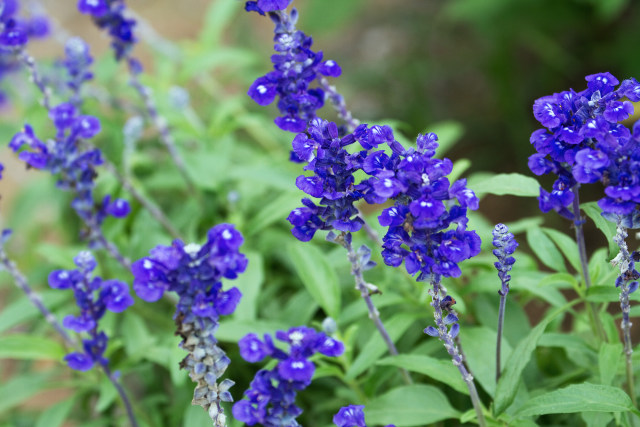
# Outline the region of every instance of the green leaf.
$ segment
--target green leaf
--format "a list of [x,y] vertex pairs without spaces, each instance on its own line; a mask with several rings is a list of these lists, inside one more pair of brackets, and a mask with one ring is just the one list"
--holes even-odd
[[298,242],[287,245],[287,251],[297,273],[307,290],[318,304],[322,307],[326,314],[334,318],[338,318],[341,304],[341,299],[340,288],[337,276],[332,266],[327,259],[326,255],[314,246],[308,243]]
[[245,235],[249,236],[261,231],[273,224],[279,222],[285,223],[285,219],[291,211],[300,205],[300,194],[296,192],[297,193],[284,193],[259,209],[255,216],[250,221],[247,227],[247,231]]
[[0,338],[0,358],[5,359],[44,360],[60,360],[65,356],[65,351],[62,345],[55,341],[47,338],[40,337],[34,338],[34,336],[25,334],[15,334],[1,337]]
[[[388,352],[388,348],[378,331],[376,330],[362,349],[353,363],[349,368],[346,375],[346,380],[351,380],[355,378],[376,362],[382,355]],[[394,343],[401,337],[404,333],[420,316],[415,313],[405,313],[397,314],[384,322],[385,327]]]
[[618,250],[617,246],[613,239],[616,233],[616,224],[607,220],[601,216],[601,210],[597,203],[598,202],[581,203],[581,208],[588,217],[592,219],[596,226],[604,235],[609,246],[609,255],[615,254]]
[[96,411],[99,413],[104,411],[112,405],[116,400],[118,396],[118,393],[112,382],[105,376],[103,376],[100,382],[99,395],[98,401],[96,403]]
[[208,426],[212,425],[211,419],[203,408],[199,406],[190,405],[186,410],[184,416],[183,427]]
[[153,346],[156,340],[148,330],[142,318],[133,312],[130,311],[125,314],[122,326],[122,338],[126,351],[130,358],[137,359],[144,357],[147,349]]
[[532,353],[544,331],[550,322],[557,316],[578,302],[580,300],[576,300],[560,308],[555,310],[544,318],[524,339],[520,341],[507,360],[504,371],[497,385],[494,402],[495,412],[498,415],[506,410],[514,400],[521,377],[522,372],[531,358]]
[[28,374],[12,378],[0,385],[0,396],[3,396],[0,400],[0,414],[1,414],[19,404],[34,395],[38,393],[47,386],[48,374]]
[[500,174],[473,180],[469,183],[469,187],[479,196],[485,194],[504,195],[508,195],[524,197],[538,197],[540,185],[534,178],[516,173],[509,174]]
[[74,405],[75,401],[74,397],[70,397],[63,401],[51,406],[38,417],[35,427],[60,427],[66,419]]
[[367,419],[376,424],[394,424],[398,427],[409,426],[423,426],[447,419],[460,417],[460,412],[452,407],[443,393],[435,387],[427,385],[411,385],[397,388],[368,402],[365,409]]
[[378,361],[377,364],[382,365],[396,366],[407,370],[413,372],[419,373],[441,382],[464,394],[469,394],[468,388],[466,384],[463,380],[458,369],[452,364],[451,360],[437,359],[429,356],[419,355],[402,354],[400,355],[388,357]]
[[203,25],[203,29],[199,37],[200,43],[209,49],[213,49],[219,44],[221,35],[222,35],[226,27],[231,21],[233,17],[239,9],[237,0],[219,0],[211,3],[206,13]]
[[602,343],[599,351],[598,362],[600,377],[602,385],[611,385],[614,378],[617,373],[623,350],[623,345],[618,342],[616,343]]
[[527,242],[536,255],[544,265],[555,271],[566,271],[565,265],[562,256],[550,238],[539,228],[533,228],[528,230],[526,236]]
[[244,320],[251,321],[256,319],[257,315],[257,310],[258,298],[264,279],[264,268],[262,256],[256,252],[246,252],[245,254],[249,261],[246,271],[237,278],[233,283],[242,293],[242,297],[234,314],[234,317],[239,320]]
[[[39,318],[43,315],[32,303],[27,296],[23,296],[0,311],[0,333],[5,331],[17,325],[34,318]],[[52,310],[60,305],[69,298],[69,295],[58,290],[51,290],[42,292],[38,294],[42,300],[43,305]]]
[[575,270],[578,272],[582,272],[578,246],[574,238],[572,238],[561,232],[553,229],[546,228],[542,228],[543,232],[548,235],[560,250]]
[[591,286],[587,291],[586,300],[593,302],[613,302],[619,300],[619,293],[618,289],[612,286]]
[[620,388],[602,385],[585,383],[572,385],[562,389],[549,392],[531,399],[521,407],[517,413],[518,416],[535,416],[544,414],[590,412],[621,412],[628,411],[633,409],[633,405],[629,396]]
[[[485,390],[490,396],[494,396],[496,384],[495,379],[495,348],[497,337],[497,331],[484,327],[463,327],[460,332],[460,340],[469,366],[476,380]],[[512,351],[512,348],[503,336],[502,347],[502,362],[503,368]]]

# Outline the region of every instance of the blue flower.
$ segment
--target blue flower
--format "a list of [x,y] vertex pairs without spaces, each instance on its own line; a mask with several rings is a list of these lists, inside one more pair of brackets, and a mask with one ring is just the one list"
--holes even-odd
[[269,356],[278,360],[276,367],[271,370],[259,370],[249,388],[244,394],[247,399],[234,403],[233,414],[236,419],[251,425],[259,423],[267,427],[292,426],[298,425],[295,419],[303,411],[295,403],[296,393],[309,385],[315,371],[315,364],[308,359],[316,353],[320,353],[330,357],[340,356],[345,350],[342,343],[309,327],[295,327],[285,331],[278,331],[275,338],[290,345],[288,353],[275,347],[271,336],[266,333],[261,341],[256,334],[248,334],[239,341],[240,353],[243,358],[250,362],[260,361]]
[[108,338],[104,332],[98,331],[98,325],[106,310],[119,313],[131,306],[134,302],[126,283],[116,280],[104,280],[99,277],[92,277],[97,264],[92,254],[86,250],[78,254],[73,260],[79,269],[69,270],[57,270],[50,273],[49,278],[49,285],[55,289],[69,289],[73,290],[76,302],[81,311],[79,316],[67,315],[63,320],[63,326],[78,333],[87,333],[90,337],[82,340],[84,352],[75,352],[66,356],[65,360],[72,369],[84,371],[91,369],[96,363],[106,368],[108,361],[104,356],[107,344]]
[[[541,189],[539,198],[540,208],[544,213],[553,210],[570,219],[574,219],[574,213],[567,208],[573,201],[572,189],[578,184],[601,182],[605,186],[604,195],[598,202],[605,217],[612,219],[617,215],[632,216],[640,199],[640,182],[635,178],[640,171],[640,153],[638,148],[640,139],[637,122],[631,130],[621,123],[634,113],[632,101],[640,100],[640,84],[633,78],[625,80],[616,88],[620,82],[608,72],[586,76],[587,89],[581,92],[567,91],[540,98],[534,102],[533,112],[535,117],[547,129],[540,129],[532,133],[531,141],[537,153],[529,158],[529,167],[536,176],[554,172],[558,177],[551,193]],[[630,216],[625,222],[633,222]],[[622,100],[625,96],[630,100]]]
[[278,99],[277,105],[282,115],[274,120],[277,126],[284,130],[296,133],[304,132],[309,122],[316,117],[316,111],[324,105],[325,93],[321,88],[312,88],[311,85],[323,76],[338,77],[342,71],[335,61],[323,59],[323,54],[312,50],[312,39],[296,29],[297,12],[294,8],[289,14],[285,10],[292,0],[260,0],[246,2],[245,10],[254,11],[264,15],[267,11],[275,24],[274,48],[277,53],[271,57],[274,69],[265,75],[256,79],[249,89],[247,94],[259,105],[265,106]]
[[126,57],[137,40],[134,35],[133,30],[136,24],[136,20],[127,18],[124,14],[126,7],[123,0],[78,0],[78,9],[81,13],[90,15],[97,26],[101,29],[106,29],[111,37],[112,40],[111,45],[118,61]]
[[498,272],[499,278],[501,279],[502,287],[500,294],[505,296],[509,291],[509,282],[511,278],[509,274],[515,261],[513,254],[518,245],[513,234],[509,232],[508,228],[506,225],[499,223],[494,228],[492,232],[494,249],[493,254],[499,259],[494,264]]
[[148,302],[158,301],[167,290],[179,294],[174,317],[177,327],[177,334],[183,338],[181,345],[189,353],[180,364],[197,384],[194,393],[193,403],[202,406],[214,421],[223,423],[224,416],[219,402],[233,400],[228,390],[234,382],[227,379],[218,384],[217,380],[222,376],[231,361],[218,345],[214,335],[219,325],[220,316],[233,314],[240,300],[241,293],[235,286],[225,291],[222,284],[222,278],[234,279],[247,268],[247,259],[239,250],[244,238],[231,224],[219,224],[208,231],[206,242],[201,245],[193,243],[186,244],[176,239],[171,246],[158,246],[150,251],[150,255],[133,263],[134,289],[139,297]]

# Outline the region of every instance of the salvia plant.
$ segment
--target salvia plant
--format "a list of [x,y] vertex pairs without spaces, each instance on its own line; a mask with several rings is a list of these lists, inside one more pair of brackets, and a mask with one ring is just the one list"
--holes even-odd
[[[591,71],[581,92],[571,89],[532,99],[531,119],[543,127],[512,144],[525,147],[531,174],[466,172],[474,163],[451,150],[459,136],[460,122],[429,122],[415,138],[406,136],[408,127],[368,111],[347,78],[357,72],[342,50],[324,39],[318,44],[308,32],[329,30],[336,13],[345,15],[353,33],[370,8],[359,1],[322,5],[316,0],[212,0],[199,36],[177,42],[163,37],[131,1],[119,0],[78,0],[67,13],[94,32],[92,38],[80,38],[75,25],[66,28],[52,2],[0,0],[0,98],[5,145],[1,156],[0,277],[0,426],[125,426],[239,426],[296,427],[436,426],[640,425],[637,397],[636,307],[640,256],[634,230],[640,228],[640,123],[634,109],[640,100],[640,84],[632,75],[620,80],[609,72]],[[523,206],[537,197],[536,215],[516,218],[525,209],[504,209],[496,196],[522,197]],[[482,14],[466,2],[452,1],[446,17]],[[399,55],[401,49],[384,50],[393,37],[371,34],[381,55]],[[175,23],[185,8],[175,4]]]

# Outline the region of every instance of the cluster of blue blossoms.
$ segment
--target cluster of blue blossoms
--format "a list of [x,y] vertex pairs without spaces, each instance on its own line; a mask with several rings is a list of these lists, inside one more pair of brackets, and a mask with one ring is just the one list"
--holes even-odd
[[[49,22],[45,16],[33,16],[26,18],[17,15],[19,11],[20,7],[18,0],[4,0],[0,5],[0,81],[10,74],[16,71],[20,68],[19,60],[16,55],[24,48],[30,39],[46,37],[50,33]],[[0,90],[0,105],[6,102],[6,94]]]
[[66,87],[72,93],[68,101],[78,108],[82,106],[83,98],[81,95],[81,90],[85,82],[93,79],[93,74],[90,67],[93,62],[93,58],[91,55],[89,45],[82,39],[78,37],[72,37],[65,44],[65,57],[60,63],[65,69],[67,76],[65,83]]
[[[386,264],[397,267],[404,262],[408,272],[413,275],[419,272],[418,280],[426,280],[431,273],[447,277],[458,277],[461,273],[457,263],[479,254],[481,240],[474,231],[467,231],[467,209],[478,209],[478,199],[462,179],[451,185],[446,177],[452,170],[452,161],[432,158],[438,145],[436,134],[419,135],[416,149],[404,147],[395,139],[391,127],[360,125],[350,134],[332,122],[315,117],[315,111],[323,105],[308,101],[322,95],[307,87],[318,75],[338,76],[340,68],[332,61],[321,62],[305,45],[306,36],[295,30],[295,8],[288,14],[281,10],[287,7],[291,1],[247,2],[246,10],[268,11],[276,25],[276,51],[285,53],[271,57],[277,69],[256,80],[248,93],[259,105],[268,105],[278,94],[280,110],[290,114],[275,120],[281,128],[298,133],[293,142],[293,157],[307,164],[304,169],[314,173],[310,176],[298,176],[296,186],[308,195],[320,199],[318,204],[307,198],[302,200],[303,206],[292,211],[287,220],[293,225],[292,234],[301,241],[310,241],[317,230],[337,230],[347,233],[361,230],[363,223],[354,204],[360,200],[381,205],[391,199],[396,201],[394,206],[383,211],[379,219],[382,226],[390,227],[384,238],[383,255]],[[350,152],[345,148],[357,141],[363,149]],[[292,108],[295,99],[311,109]],[[363,171],[365,178],[357,183],[354,174]],[[378,149],[383,144],[387,149]]]
[[99,277],[92,277],[97,264],[92,254],[86,250],[78,254],[73,260],[79,269],[69,270],[57,270],[50,273],[49,278],[49,285],[56,289],[69,289],[73,290],[76,302],[81,310],[80,316],[67,315],[63,321],[63,326],[78,333],[87,333],[91,337],[82,341],[84,352],[73,352],[64,357],[70,368],[81,371],[89,370],[96,364],[107,367],[108,361],[104,356],[108,340],[106,334],[98,329],[98,322],[104,315],[106,310],[119,314],[133,304],[134,300],[129,294],[128,284],[117,280],[104,280]]
[[222,288],[222,278],[234,279],[247,268],[247,259],[239,250],[244,238],[231,224],[219,224],[208,231],[206,244],[200,245],[193,243],[185,245],[181,240],[175,240],[171,246],[158,246],[150,251],[150,255],[133,263],[132,270],[134,277],[133,287],[138,296],[145,301],[154,302],[161,298],[166,291],[173,291],[179,296],[174,317],[177,327],[177,332],[183,339],[181,346],[189,353],[181,363],[181,367],[188,370],[190,376],[197,384],[194,393],[193,403],[202,406],[209,414],[217,427],[226,425],[221,402],[233,400],[228,390],[234,383],[227,379],[218,384],[219,380],[231,361],[218,346],[214,335],[218,328],[220,316],[233,314],[242,294],[235,286],[224,292]]
[[63,103],[49,110],[49,116],[57,130],[55,139],[44,142],[37,138],[31,126],[26,125],[23,131],[16,134],[9,143],[9,147],[16,152],[20,151],[19,158],[30,167],[49,171],[52,175],[59,175],[58,187],[73,192],[75,196],[72,202],[72,207],[88,226],[87,234],[91,243],[100,243],[97,231],[105,218],[109,215],[119,218],[126,216],[130,211],[128,201],[121,199],[111,200],[111,196],[105,196],[101,203],[96,205],[93,195],[96,173],[95,168],[103,163],[102,153],[96,148],[86,149],[82,141],[91,139],[101,131],[100,121],[95,117],[87,115],[81,115],[72,103]]
[[[333,423],[338,427],[367,427],[365,421],[364,410],[364,406],[360,405],[349,405],[341,408],[337,414],[333,418]],[[384,427],[396,427],[392,424],[391,424]]]
[[[266,11],[275,23],[274,49],[279,52],[271,57],[274,70],[259,78],[251,86],[247,94],[258,104],[264,106],[271,103],[278,97],[277,104],[282,116],[275,118],[275,124],[283,130],[298,133],[306,130],[308,122],[316,117],[316,111],[324,106],[325,94],[321,88],[310,86],[321,76],[338,77],[342,71],[335,61],[323,59],[323,53],[311,50],[312,38],[297,30],[295,26],[298,17],[296,9],[292,9],[290,14],[283,10],[290,4],[292,0],[261,0],[246,2],[246,10],[255,11],[264,15]],[[292,160],[296,160],[292,155]]]
[[509,273],[510,272],[515,261],[513,254],[518,245],[513,234],[509,232],[508,227],[501,223],[496,225],[492,232],[494,249],[493,254],[499,259],[494,264],[498,271],[498,275],[501,280],[502,288],[499,292],[500,296],[505,296],[509,291],[509,284],[511,277]]
[[317,352],[333,358],[339,356],[345,351],[342,343],[309,327],[295,327],[285,331],[276,331],[276,338],[290,346],[288,353],[276,347],[271,336],[265,333],[263,341],[256,334],[249,334],[239,341],[240,353],[245,360],[253,363],[258,362],[269,356],[278,360],[276,367],[270,370],[259,370],[249,388],[244,394],[247,399],[239,401],[233,406],[233,414],[236,419],[250,425],[260,424],[266,427],[299,426],[295,418],[303,412],[295,403],[296,393],[306,388],[311,382],[315,369],[315,364],[308,359]]
[[80,0],[78,3],[78,9],[81,13],[90,15],[95,23],[99,28],[107,30],[112,40],[112,44],[117,61],[127,57],[136,40],[133,30],[136,24],[136,20],[125,17],[125,13],[126,6],[124,0]]
[[605,196],[598,201],[605,217],[612,218],[619,216],[626,217],[630,223],[637,214],[635,207],[640,200],[640,124],[636,123],[631,130],[621,123],[631,117],[634,110],[632,102],[640,101],[640,84],[633,78],[625,80],[618,86],[619,82],[611,73],[600,73],[587,76],[587,89],[580,92],[570,90],[543,97],[535,101],[533,109],[535,118],[545,127],[532,133],[531,142],[538,153],[529,158],[529,168],[537,175],[552,173],[558,176],[550,193],[540,188],[540,208],[544,213],[553,210],[570,219],[574,219],[574,213],[567,208],[574,200],[573,188],[582,183],[594,183],[600,181],[605,187]]

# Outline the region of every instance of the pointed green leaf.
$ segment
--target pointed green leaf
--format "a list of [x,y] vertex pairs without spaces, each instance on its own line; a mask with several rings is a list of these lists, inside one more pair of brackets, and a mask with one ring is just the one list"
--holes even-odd
[[38,418],[35,427],[60,427],[66,419],[74,405],[75,399],[72,397],[53,405],[43,412]]
[[633,405],[629,396],[621,388],[586,383],[571,385],[562,389],[549,392],[531,399],[517,411],[517,416],[535,416],[545,414],[565,413],[588,412],[621,412],[628,411],[633,409]]
[[536,347],[539,339],[550,322],[557,316],[575,304],[580,300],[576,300],[560,308],[555,310],[544,318],[525,338],[520,341],[511,354],[505,365],[504,371],[497,385],[496,390],[494,403],[495,411],[497,415],[505,411],[511,404],[514,400],[521,377],[522,372],[531,358],[532,353]]
[[63,346],[56,341],[46,338],[23,334],[14,334],[0,337],[0,359],[46,360],[62,360],[65,354]]
[[[23,296],[0,311],[0,333],[5,331],[17,325],[34,318],[38,318],[43,315],[32,303],[27,296]],[[39,293],[43,303],[49,310],[53,310],[70,297],[67,293],[56,290],[51,290]]]
[[566,271],[565,265],[562,256],[550,238],[539,228],[532,228],[527,231],[526,236],[527,242],[536,255],[543,264],[555,271]]
[[367,423],[384,424],[394,424],[398,427],[430,425],[439,421],[459,417],[461,413],[452,407],[443,393],[435,387],[427,385],[411,385],[397,388],[368,402],[365,409]]
[[539,183],[534,178],[516,173],[500,174],[471,181],[469,187],[478,195],[488,194],[501,195],[508,195],[524,197],[537,197],[539,194]]
[[601,381],[602,385],[611,385],[614,378],[617,373],[623,350],[623,344],[619,343],[602,343],[599,351],[598,362]]
[[581,204],[581,208],[588,217],[593,220],[596,226],[604,235],[608,243],[610,256],[618,251],[617,246],[613,239],[616,233],[616,224],[607,220],[601,216],[601,210],[596,201],[587,203]]
[[542,228],[543,231],[549,236],[576,271],[581,273],[581,265],[578,246],[574,238],[572,238],[561,232],[550,228]]
[[[357,357],[347,372],[346,379],[349,380],[353,379],[362,373],[372,365],[384,354],[389,351],[387,346],[378,331],[376,330],[362,349]],[[384,321],[384,325],[394,343],[401,337],[404,333],[420,316],[415,313],[399,313],[393,317]]]
[[242,297],[234,314],[234,317],[239,320],[255,320],[257,316],[257,312],[258,296],[264,280],[264,268],[262,256],[256,252],[246,252],[245,254],[249,261],[246,271],[237,278],[233,283],[242,293]]
[[287,251],[297,273],[307,290],[318,304],[322,307],[326,314],[334,318],[338,318],[340,310],[341,294],[338,279],[334,269],[327,259],[326,255],[310,243],[297,242],[288,245]]
[[450,360],[438,359],[428,356],[422,355],[402,354],[395,356],[387,357],[377,362],[378,365],[387,365],[400,367],[412,372],[420,373],[445,384],[460,392],[468,395],[469,391],[467,385],[463,380],[459,371]]

